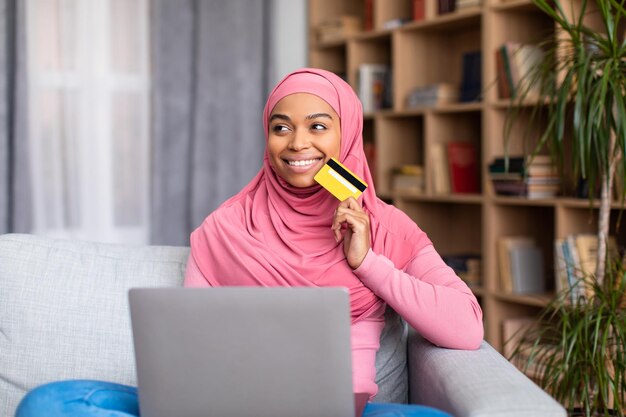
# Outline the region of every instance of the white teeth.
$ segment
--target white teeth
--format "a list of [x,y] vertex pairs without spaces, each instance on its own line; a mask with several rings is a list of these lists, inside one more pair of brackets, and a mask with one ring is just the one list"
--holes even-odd
[[288,161],[288,164],[291,166],[304,166],[311,165],[318,161],[320,159],[311,159],[313,160],[308,160],[292,161]]

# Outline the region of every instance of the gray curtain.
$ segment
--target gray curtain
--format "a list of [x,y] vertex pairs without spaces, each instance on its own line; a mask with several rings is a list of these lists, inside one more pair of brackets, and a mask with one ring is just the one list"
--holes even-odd
[[220,204],[241,189],[260,169],[265,145],[262,124],[262,111],[267,92],[268,50],[267,0],[154,0],[152,4],[151,38],[153,59],[152,138],[153,147],[151,240],[153,244],[188,245],[190,232],[201,224],[204,218]]
[[0,0],[0,233],[17,232],[30,232],[32,225],[32,199],[30,183],[26,121],[26,94],[25,5],[23,0]]

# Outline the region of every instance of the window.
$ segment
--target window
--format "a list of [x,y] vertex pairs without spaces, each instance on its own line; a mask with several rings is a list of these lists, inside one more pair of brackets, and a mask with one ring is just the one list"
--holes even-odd
[[34,196],[34,233],[63,237],[126,243],[148,243],[149,221],[149,97],[150,88],[148,26],[148,0],[27,0],[27,18],[29,101],[29,133]]

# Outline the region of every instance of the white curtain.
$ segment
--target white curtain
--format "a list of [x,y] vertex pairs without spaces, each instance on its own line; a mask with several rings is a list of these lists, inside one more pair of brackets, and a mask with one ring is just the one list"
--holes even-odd
[[33,219],[34,233],[62,237],[125,243],[147,243],[149,234],[149,109],[150,78],[148,34],[148,0],[27,0],[29,125],[34,207]]

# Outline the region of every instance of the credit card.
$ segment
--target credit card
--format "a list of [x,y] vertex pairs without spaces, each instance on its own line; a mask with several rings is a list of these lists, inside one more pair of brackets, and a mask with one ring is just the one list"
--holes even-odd
[[331,158],[318,172],[313,179],[320,184],[338,199],[343,201],[350,197],[358,198],[367,187],[367,184],[358,177],[334,158]]

